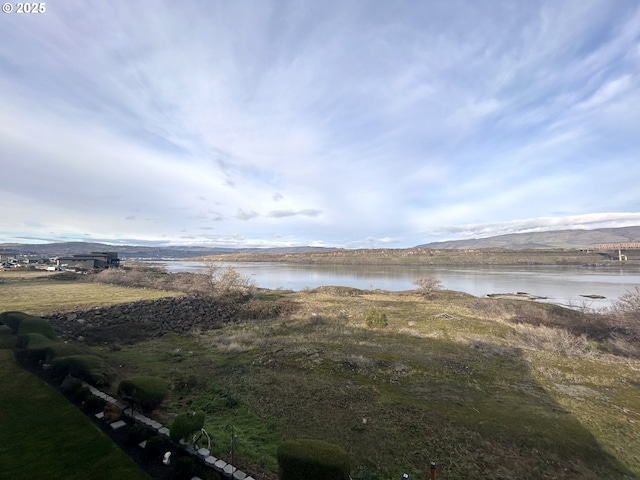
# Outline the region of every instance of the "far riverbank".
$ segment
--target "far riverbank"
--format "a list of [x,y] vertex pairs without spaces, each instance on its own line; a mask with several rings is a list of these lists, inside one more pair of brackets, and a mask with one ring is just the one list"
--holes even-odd
[[502,249],[439,249],[411,248],[409,249],[341,249],[325,251],[315,251],[300,253],[251,253],[218,255],[195,258],[192,260],[222,262],[261,262],[318,265],[412,265],[441,266],[490,265],[520,266],[525,265],[578,265],[603,267],[612,266],[617,268],[629,265],[640,265],[640,251],[627,251],[627,261],[619,262],[616,252],[597,252],[574,249],[555,249],[551,250],[531,249],[514,250]]

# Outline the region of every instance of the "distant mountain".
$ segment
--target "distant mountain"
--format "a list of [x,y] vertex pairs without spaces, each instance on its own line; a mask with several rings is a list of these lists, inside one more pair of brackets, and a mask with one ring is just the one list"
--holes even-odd
[[585,248],[592,244],[603,243],[615,243],[640,242],[640,226],[633,227],[607,228],[588,230],[567,230],[527,233],[509,234],[485,238],[438,242],[418,245],[419,248],[443,249],[473,249],[496,248],[521,249]]
[[60,243],[36,244],[0,243],[0,254],[41,255],[45,257],[66,256],[77,254],[86,254],[98,251],[116,251],[121,259],[132,258],[150,259],[171,258],[185,258],[209,255],[217,255],[237,253],[302,253],[310,251],[327,250],[322,247],[311,247],[307,246],[295,247],[253,248],[230,248],[195,246],[173,246],[165,247],[118,245],[111,245],[102,243],[82,242],[64,242]]

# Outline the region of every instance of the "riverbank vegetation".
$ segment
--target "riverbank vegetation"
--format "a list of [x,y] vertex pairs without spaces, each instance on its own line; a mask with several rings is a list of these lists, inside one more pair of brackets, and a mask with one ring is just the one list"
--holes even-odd
[[219,262],[274,262],[306,264],[363,265],[521,265],[604,265],[640,264],[640,256],[630,250],[627,262],[618,262],[617,252],[602,253],[576,249],[521,249],[515,250],[496,248],[472,249],[442,249],[408,248],[406,249],[342,249],[313,251],[298,253],[251,253],[214,255],[195,258],[192,260]]
[[[347,451],[352,461],[352,478],[363,480],[399,478],[404,471],[419,479],[429,478],[429,461],[437,461],[439,479],[594,479],[604,478],[631,479],[640,477],[640,361],[638,312],[634,310],[640,291],[632,291],[609,312],[596,313],[521,300],[477,297],[439,289],[425,297],[418,291],[388,292],[339,287],[323,287],[299,292],[251,290],[232,297],[236,303],[251,304],[255,315],[230,318],[212,329],[193,329],[186,333],[142,338],[130,345],[78,344],[111,367],[111,394],[122,379],[143,376],[161,377],[172,384],[166,398],[153,415],[165,425],[182,413],[195,411],[204,413],[214,456],[229,459],[231,442],[229,426],[234,425],[236,463],[259,480],[276,478],[278,445],[284,440],[311,438],[337,444]],[[29,311],[43,312],[53,304],[37,281]],[[107,291],[115,286],[95,283],[90,286]],[[269,307],[284,302],[296,308],[278,309]],[[6,310],[16,310],[9,297]]]

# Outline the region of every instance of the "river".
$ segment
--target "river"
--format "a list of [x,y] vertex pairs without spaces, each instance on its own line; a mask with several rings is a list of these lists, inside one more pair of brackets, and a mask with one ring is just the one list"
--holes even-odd
[[[414,289],[413,280],[421,276],[433,276],[439,279],[445,289],[460,291],[482,298],[488,294],[525,292],[531,295],[546,297],[543,301],[564,305],[597,309],[610,306],[621,294],[640,285],[640,266],[606,267],[563,266],[470,266],[465,267],[378,265],[307,265],[263,262],[233,263],[219,263],[221,267],[232,267],[255,281],[256,286],[271,289],[299,290],[329,285],[349,286],[361,289],[377,289],[398,291]],[[169,273],[202,271],[204,264],[200,262],[170,261],[158,261],[153,263],[162,265]],[[587,298],[583,295],[598,295],[606,298],[596,299]]]

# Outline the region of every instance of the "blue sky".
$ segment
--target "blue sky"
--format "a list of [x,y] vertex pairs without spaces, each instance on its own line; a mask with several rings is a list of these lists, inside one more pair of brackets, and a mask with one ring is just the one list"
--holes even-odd
[[518,2],[496,0],[372,1],[63,1],[47,2],[44,14],[0,14],[0,242],[88,240],[116,243],[245,246],[315,245],[348,247],[406,247],[428,242],[530,231],[640,225],[640,4],[635,0],[537,0]]

